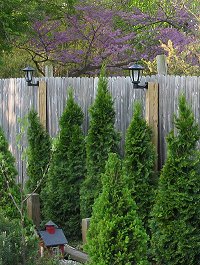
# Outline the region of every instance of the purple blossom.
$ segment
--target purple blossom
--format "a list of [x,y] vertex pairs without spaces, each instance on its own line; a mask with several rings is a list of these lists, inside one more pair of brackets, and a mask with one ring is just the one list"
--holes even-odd
[[[159,42],[167,43],[170,38],[178,52],[182,52],[191,43],[197,40],[196,35],[196,28],[197,22],[195,18],[183,8],[174,8],[173,12],[174,16],[166,15],[160,8],[153,17],[138,10],[140,9],[135,9],[131,12],[124,12],[111,10],[93,5],[80,5],[76,7],[76,13],[70,16],[66,15],[63,21],[53,20],[48,16],[42,21],[36,21],[33,26],[33,30],[35,33],[35,37],[31,39],[29,44],[37,55],[52,61],[61,63],[73,69],[72,74],[76,75],[84,73],[78,70],[84,68],[86,73],[93,72],[93,69],[99,68],[105,59],[114,70],[119,65],[128,64],[131,60],[137,60],[143,58],[147,60],[153,60],[155,56],[163,51]],[[116,16],[125,22],[125,29],[116,27]]]

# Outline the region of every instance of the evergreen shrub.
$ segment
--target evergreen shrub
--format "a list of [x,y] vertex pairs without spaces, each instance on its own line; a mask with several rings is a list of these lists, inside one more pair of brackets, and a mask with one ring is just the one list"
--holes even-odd
[[80,199],[80,186],[85,174],[86,163],[85,152],[85,141],[81,126],[83,122],[83,112],[74,99],[72,91],[70,91],[69,94],[64,111],[59,121],[60,127],[60,132],[55,142],[55,144],[50,165],[47,184],[44,193],[46,197],[44,210],[46,219],[50,219],[56,223],[59,226],[64,229],[67,238],[74,239],[79,238],[81,234]]
[[131,189],[131,193],[138,207],[138,213],[144,224],[145,228],[149,231],[149,226],[150,212],[153,205],[154,195],[156,187],[155,176],[155,149],[152,142],[152,132],[142,115],[142,108],[141,103],[137,102],[134,107],[133,117],[131,122],[127,130],[125,142],[125,151],[124,166],[125,172],[128,177],[129,188]]
[[[26,183],[27,192],[31,193],[35,190],[38,184],[39,185],[36,191],[39,195],[41,193],[41,189],[45,187],[46,179],[47,169],[50,162],[51,152],[51,140],[49,135],[45,129],[42,125],[40,121],[37,113],[35,110],[31,110],[28,115],[28,121],[27,138],[28,142],[27,159],[27,174],[29,178]],[[41,205],[43,205],[42,196],[40,196],[41,201]]]
[[91,217],[92,207],[95,200],[98,196],[101,191],[102,186],[101,181],[101,173],[103,173],[105,169],[105,164],[108,158],[109,152],[116,152],[118,149],[119,135],[116,131],[114,126],[115,120],[115,113],[113,105],[113,101],[111,95],[108,90],[108,81],[105,75],[105,67],[103,67],[100,75],[98,85],[96,98],[94,102],[89,111],[90,113],[90,124],[88,134],[86,138],[87,174],[85,179],[81,188],[81,212],[82,218]]
[[194,116],[190,108],[187,104],[185,97],[182,95],[179,100],[179,115],[175,117],[175,129],[170,133],[167,138],[168,149],[167,158],[160,177],[159,182],[158,192],[153,210],[152,230],[152,247],[155,257],[156,263],[164,265],[189,265],[200,264],[200,182],[200,153],[197,147],[197,142],[200,138],[200,131],[198,125],[195,121]]
[[107,162],[105,172],[102,176],[102,192],[94,203],[92,216],[87,236],[87,241],[86,250],[89,255],[90,265],[109,265],[113,264],[128,265],[144,265],[149,264],[147,260],[147,243],[148,237],[137,214],[137,208],[136,204],[132,198],[130,191],[127,184],[127,176],[124,175],[122,171],[121,161],[116,154],[111,153]]
[[16,208],[10,195],[11,193],[18,206],[20,203],[20,199],[21,199],[19,186],[16,183],[17,171],[15,167],[15,160],[8,148],[8,143],[6,139],[3,131],[1,127],[0,129],[0,211],[5,213],[6,216],[10,218],[18,218],[19,214]]

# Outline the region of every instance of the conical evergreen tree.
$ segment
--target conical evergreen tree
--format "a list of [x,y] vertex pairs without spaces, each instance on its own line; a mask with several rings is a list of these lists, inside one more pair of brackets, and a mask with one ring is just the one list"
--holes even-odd
[[0,211],[4,212],[4,215],[9,218],[13,219],[18,218],[20,217],[18,212],[10,195],[11,193],[16,203],[17,203],[19,206],[21,197],[20,194],[20,190],[16,183],[17,171],[15,167],[15,160],[8,148],[8,143],[4,135],[4,133],[1,127],[0,128]]
[[147,243],[148,237],[137,214],[137,208],[135,203],[128,188],[127,181],[127,177],[122,172],[121,162],[116,154],[111,154],[110,153],[105,172],[102,176],[102,186],[103,184],[102,192],[95,202],[90,225],[87,237],[87,242],[86,249],[89,255],[91,265],[108,265],[112,264],[129,265],[149,264],[147,260]]
[[155,188],[156,187],[155,180],[155,149],[152,142],[152,132],[142,115],[142,109],[141,105],[138,101],[134,107],[134,112],[132,120],[127,130],[125,144],[125,153],[124,166],[125,172],[128,177],[128,181],[131,192],[134,199],[138,207],[138,213],[143,222],[146,229],[149,233],[149,224],[150,212],[152,208],[153,204]]
[[[28,115],[28,127],[27,131],[28,149],[27,155],[28,157],[27,161],[28,163],[27,170],[27,174],[29,178],[27,182],[26,183],[26,187],[28,192],[33,192],[36,188],[38,184],[41,180],[44,176],[44,178],[42,182],[36,191],[36,192],[40,194],[41,193],[41,189],[44,188],[46,180],[45,174],[47,173],[47,169],[50,162],[51,150],[51,142],[49,134],[46,131],[40,122],[37,112],[33,110],[31,110]],[[40,195],[40,199],[42,199],[41,197]]]
[[46,218],[50,219],[63,228],[67,237],[71,239],[80,237],[81,232],[80,201],[80,186],[85,173],[86,164],[85,157],[85,142],[81,126],[83,121],[83,113],[81,109],[74,100],[72,92],[70,90],[65,109],[60,119],[60,132],[58,137],[56,140],[52,156],[48,177],[48,181],[45,192],[46,196],[45,209],[46,215],[45,213]]
[[103,67],[99,78],[97,94],[95,101],[90,109],[90,125],[87,137],[86,138],[86,145],[87,167],[87,175],[82,186],[81,191],[81,214],[83,218],[89,217],[91,216],[92,208],[94,201],[98,196],[101,191],[102,184],[100,175],[104,172],[105,168],[105,164],[108,158],[109,152],[116,152],[118,149],[119,135],[116,131],[114,127],[115,119],[115,113],[113,105],[113,101],[111,96],[108,90],[108,81],[105,75],[105,67]]
[[200,264],[200,226],[199,222],[200,218],[200,183],[199,179],[200,175],[200,154],[197,148],[197,142],[200,138],[200,133],[198,125],[195,121],[194,116],[190,108],[187,104],[184,95],[179,98],[179,115],[175,119],[175,125],[177,132],[172,131],[167,138],[168,150],[168,156],[160,177],[158,192],[155,205],[153,211],[152,232],[152,248],[155,255],[155,259],[159,264],[166,265],[189,265]]

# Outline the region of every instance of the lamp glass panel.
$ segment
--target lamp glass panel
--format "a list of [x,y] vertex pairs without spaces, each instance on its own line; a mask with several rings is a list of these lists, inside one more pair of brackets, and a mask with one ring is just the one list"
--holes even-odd
[[31,82],[32,81],[33,71],[28,71],[27,70],[26,75],[25,77],[27,82]]
[[134,83],[138,83],[139,75],[139,71],[137,70],[131,69],[130,72],[131,81]]
[[135,81],[133,79],[133,71],[134,70],[130,69],[130,74],[131,82]]
[[140,75],[140,70],[133,70],[133,74],[134,82],[137,82],[138,84]]
[[142,76],[142,74],[143,70],[139,70],[138,73],[138,79],[139,83],[140,83]]

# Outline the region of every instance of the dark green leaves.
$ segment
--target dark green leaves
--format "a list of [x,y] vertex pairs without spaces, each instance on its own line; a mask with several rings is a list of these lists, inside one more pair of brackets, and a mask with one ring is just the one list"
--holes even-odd
[[90,264],[101,265],[108,265],[113,264],[128,265],[141,264],[145,265],[149,264],[147,260],[147,242],[148,238],[142,225],[142,223],[138,217],[136,209],[137,209],[136,205],[127,186],[127,177],[123,175],[121,162],[116,154],[110,154],[106,167],[105,172],[102,176],[102,184],[103,182],[102,192],[99,196],[94,205],[88,236],[88,242],[86,247],[90,257]]
[[159,184],[158,193],[156,197],[156,202],[153,211],[152,234],[152,246],[156,260],[159,264],[168,265],[191,265],[199,263],[200,243],[200,228],[199,224],[200,214],[200,183],[199,179],[200,169],[200,155],[197,146],[197,141],[199,140],[200,134],[198,126],[195,121],[191,109],[187,104],[184,96],[181,96],[179,100],[179,115],[175,117],[175,125],[177,132],[173,132],[167,137],[168,149],[168,156],[160,177]]

